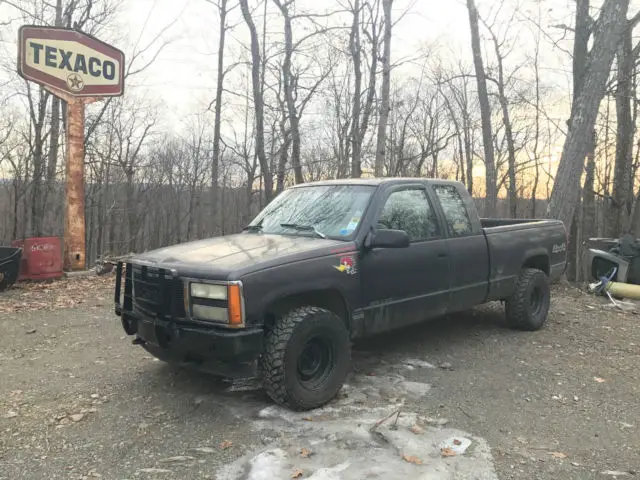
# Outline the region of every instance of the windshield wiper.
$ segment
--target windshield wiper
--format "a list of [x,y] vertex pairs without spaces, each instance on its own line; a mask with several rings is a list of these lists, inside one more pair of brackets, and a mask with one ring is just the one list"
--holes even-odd
[[286,228],[291,228],[300,231],[307,231],[312,232],[321,238],[325,239],[328,237],[318,230],[317,230],[315,226],[309,225],[304,225],[289,223],[281,223],[280,226]]
[[262,231],[262,227],[263,228],[261,224],[256,224],[254,225],[248,225],[242,229],[244,230],[242,231],[247,231],[258,232]]

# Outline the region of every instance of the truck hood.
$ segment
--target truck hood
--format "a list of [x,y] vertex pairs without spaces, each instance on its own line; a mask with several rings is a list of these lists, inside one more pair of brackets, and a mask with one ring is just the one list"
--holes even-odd
[[175,268],[179,274],[193,274],[210,278],[235,277],[258,270],[296,261],[313,258],[354,248],[354,243],[302,236],[296,236],[244,233],[189,242],[158,249],[135,256],[133,262],[140,261],[168,268]]

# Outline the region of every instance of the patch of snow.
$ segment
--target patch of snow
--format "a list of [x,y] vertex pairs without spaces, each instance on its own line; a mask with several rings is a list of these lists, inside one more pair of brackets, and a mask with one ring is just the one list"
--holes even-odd
[[419,359],[408,359],[403,362],[404,366],[409,366],[415,368],[429,368],[436,369],[435,365],[432,364],[426,361]]
[[468,448],[472,443],[472,441],[466,438],[462,437],[451,437],[440,444],[440,448],[448,448],[457,454],[460,455],[464,454]]
[[[417,434],[410,429],[422,421],[416,413],[401,412],[399,416],[387,415],[380,417],[362,414],[349,417],[311,421],[301,421],[291,424],[274,419],[269,428],[279,428],[281,435],[272,447],[266,447],[247,454],[233,463],[225,466],[217,478],[221,480],[266,480],[290,477],[293,472],[299,469],[304,472],[304,478],[316,480],[360,480],[364,478],[383,478],[387,480],[423,479],[452,480],[463,478],[475,478],[479,480],[497,480],[489,447],[484,440],[455,429],[443,429],[424,425]],[[461,453],[452,457],[442,458],[441,448],[445,445]],[[313,454],[307,457],[301,457],[300,452],[301,447],[312,447]],[[407,461],[404,457],[414,457],[420,460],[421,465]],[[380,419],[387,419],[372,429]]]
[[[430,392],[431,384],[413,381],[397,373],[398,369],[436,368],[431,364],[422,360],[410,359],[392,364],[379,364],[366,370],[368,374],[352,374],[336,399],[323,407],[307,412],[296,412],[279,406],[260,403],[259,409],[253,411],[251,426],[256,432],[257,439],[267,434],[271,442],[267,445],[259,445],[234,462],[226,465],[217,472],[217,480],[266,480],[291,478],[292,473],[301,470],[304,478],[311,480],[359,480],[365,478],[379,478],[387,480],[454,480],[464,478],[474,478],[478,480],[497,480],[489,445],[484,440],[459,430],[445,427],[446,419],[425,418],[409,411],[409,405],[417,403]],[[441,453],[441,448],[451,448],[457,455],[444,458]],[[311,448],[314,454],[304,457],[300,455],[301,448]],[[416,462],[406,460],[413,457],[420,460]],[[243,407],[247,418],[247,405]]]
[[278,448],[276,449],[268,450],[259,454],[250,461],[251,470],[249,472],[247,480],[271,480],[279,478],[286,478],[285,471],[285,466],[287,462],[287,453],[283,450]]
[[431,386],[427,384],[419,382],[407,381],[403,381],[400,386],[406,394],[418,396],[422,396],[426,394],[430,390]]
[[341,473],[347,469],[350,465],[349,463],[345,462],[334,467],[326,468],[322,468],[318,470],[309,477],[308,476],[308,480],[342,480],[342,476]]
[[281,407],[275,405],[271,405],[261,409],[258,413],[258,418],[277,418],[282,416],[283,412]]

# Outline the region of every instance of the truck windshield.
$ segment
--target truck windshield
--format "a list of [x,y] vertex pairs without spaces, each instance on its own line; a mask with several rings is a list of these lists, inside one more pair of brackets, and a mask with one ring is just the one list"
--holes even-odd
[[246,229],[251,232],[259,232],[271,234],[283,234],[313,236],[347,240],[351,238],[359,225],[370,198],[376,187],[364,185],[319,185],[294,188],[284,191],[259,213]]

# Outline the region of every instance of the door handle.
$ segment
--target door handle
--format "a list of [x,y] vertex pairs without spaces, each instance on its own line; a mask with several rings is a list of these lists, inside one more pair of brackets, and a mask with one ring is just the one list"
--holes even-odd
[[448,254],[446,253],[440,253],[436,256],[439,258],[447,258],[448,256]]

